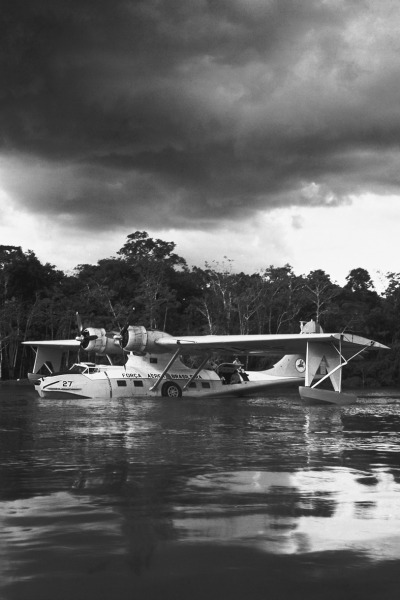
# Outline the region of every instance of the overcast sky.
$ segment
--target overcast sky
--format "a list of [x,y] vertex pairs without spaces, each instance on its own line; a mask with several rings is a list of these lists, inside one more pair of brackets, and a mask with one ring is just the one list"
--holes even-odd
[[32,249],[43,262],[49,262],[64,270],[116,254],[132,231],[145,230],[152,236],[177,243],[176,250],[190,265],[204,266],[204,261],[231,259],[235,269],[253,272],[268,266],[291,264],[298,275],[322,267],[341,285],[352,268],[365,267],[376,281],[376,272],[400,271],[400,149],[400,2],[392,0],[34,0],[3,0],[0,21],[0,243]]

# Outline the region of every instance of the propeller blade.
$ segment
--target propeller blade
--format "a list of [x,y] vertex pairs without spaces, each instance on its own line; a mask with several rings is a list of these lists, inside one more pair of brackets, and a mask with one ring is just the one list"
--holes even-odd
[[78,329],[79,333],[81,334],[83,330],[83,327],[82,322],[80,316],[78,312],[76,312],[76,317]]
[[[128,316],[124,325],[120,332],[120,334],[121,338],[125,335],[128,329],[130,322],[131,316],[128,315]],[[131,309],[131,313],[133,313],[135,311],[135,307],[132,307]]]

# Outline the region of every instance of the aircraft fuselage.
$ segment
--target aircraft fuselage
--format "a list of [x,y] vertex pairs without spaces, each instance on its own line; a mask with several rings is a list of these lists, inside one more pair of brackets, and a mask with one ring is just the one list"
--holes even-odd
[[165,375],[163,363],[152,364],[149,358],[131,355],[125,366],[97,365],[90,363],[77,363],[71,370],[42,377],[33,375],[36,390],[42,398],[85,398],[140,397],[144,396],[159,397],[210,397],[241,396],[254,394],[273,385],[304,382],[303,374],[287,378],[271,374],[266,371],[255,372],[238,369],[238,376],[228,382],[220,377],[214,370],[202,369],[196,374],[195,369],[188,368],[178,359]]

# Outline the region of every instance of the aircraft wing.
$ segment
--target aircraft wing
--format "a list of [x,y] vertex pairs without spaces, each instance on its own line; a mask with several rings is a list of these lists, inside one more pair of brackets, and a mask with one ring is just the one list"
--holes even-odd
[[237,354],[255,353],[274,354],[280,353],[287,354],[301,354],[306,352],[308,343],[324,344],[340,348],[343,354],[351,352],[360,347],[372,347],[378,349],[389,349],[388,347],[376,341],[352,334],[332,333],[320,333],[316,334],[300,334],[232,335],[187,336],[177,337],[164,337],[157,340],[157,344],[172,351],[180,349],[182,354],[193,354],[207,352],[223,352]]
[[80,344],[78,340],[71,339],[67,340],[56,340],[34,341],[26,341],[22,343],[33,347],[36,354],[33,369],[33,373],[38,373],[41,368],[46,364],[49,372],[55,372],[60,371],[63,352],[70,350],[79,348]]
[[68,349],[77,348],[80,346],[80,341],[73,339],[68,340],[59,340],[25,341],[21,344],[28,345],[34,347],[44,347],[65,349],[68,350]]

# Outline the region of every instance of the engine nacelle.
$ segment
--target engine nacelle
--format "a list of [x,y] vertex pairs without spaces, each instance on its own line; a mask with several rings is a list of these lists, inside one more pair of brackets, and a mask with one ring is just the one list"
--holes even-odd
[[129,326],[123,337],[122,342],[124,351],[142,355],[148,353],[159,353],[167,351],[156,344],[158,339],[165,337],[171,337],[168,333],[155,330],[146,330],[146,328],[142,326]]
[[106,334],[106,330],[102,328],[86,328],[82,333],[81,347],[87,352],[94,352],[99,355],[109,355],[122,354],[121,346],[118,340],[113,337],[108,337]]

